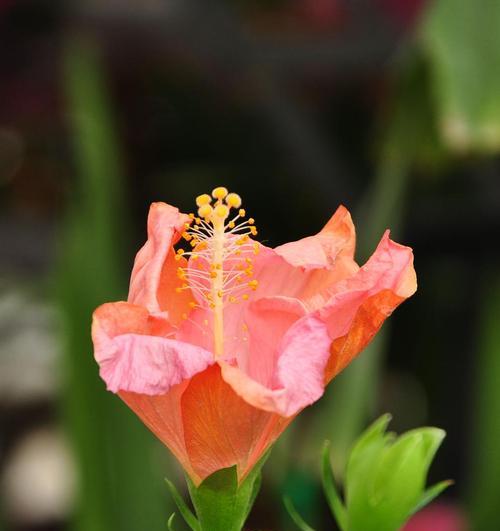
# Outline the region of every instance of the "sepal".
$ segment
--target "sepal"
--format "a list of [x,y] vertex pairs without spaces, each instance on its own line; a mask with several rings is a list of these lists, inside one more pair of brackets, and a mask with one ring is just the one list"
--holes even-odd
[[[182,516],[192,531],[241,531],[255,500],[261,485],[261,469],[271,450],[268,450],[242,482],[238,483],[237,465],[219,470],[205,479],[200,485],[196,486],[190,478],[186,476],[187,484],[196,515],[190,510],[172,483],[167,480],[167,485]],[[171,527],[172,516],[168,523]]]

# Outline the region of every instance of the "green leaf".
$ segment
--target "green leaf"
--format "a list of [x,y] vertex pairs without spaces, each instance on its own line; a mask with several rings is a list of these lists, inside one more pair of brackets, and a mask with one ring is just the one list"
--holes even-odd
[[350,452],[349,461],[351,467],[356,467],[359,461],[362,460],[364,454],[371,445],[374,444],[381,445],[388,425],[392,418],[390,414],[385,414],[371,424],[358,439]]
[[371,496],[375,474],[375,469],[387,442],[389,441],[392,436],[385,433],[387,426],[391,419],[390,415],[386,414],[381,417],[372,424],[360,437],[354,445],[349,456],[346,469],[345,480],[345,490],[346,504],[352,508],[359,507],[359,509],[354,509],[348,512],[353,512],[362,514]]
[[431,502],[440,494],[447,488],[453,484],[453,480],[444,480],[427,489],[422,495],[420,499],[415,507],[411,512],[410,516],[414,514],[420,510]]
[[322,480],[324,492],[331,510],[334,515],[338,525],[342,531],[347,531],[347,514],[344,506],[337,492],[330,460],[330,441],[325,441],[322,454]]
[[370,502],[375,510],[376,515],[373,519],[377,529],[399,529],[406,520],[409,513],[416,504],[425,485],[425,479],[427,467],[425,462],[426,452],[426,441],[423,434],[416,431],[402,435],[393,444],[387,446],[382,453],[375,472]]
[[295,508],[290,498],[286,496],[283,499],[286,508],[291,518],[297,526],[301,531],[316,531],[312,527],[307,524],[300,515]]
[[[182,497],[179,493],[174,484],[169,480],[165,479],[167,485],[169,489],[173,499],[185,521],[192,531],[200,531],[201,529],[200,525],[196,518],[187,505]],[[171,515],[169,522],[173,517],[175,515]]]
[[[448,483],[440,484],[424,492],[426,478],[430,464],[445,435],[444,431],[436,428],[426,427],[408,431],[399,437],[386,431],[390,416],[384,415],[369,427],[360,437],[353,447],[348,461],[345,486],[346,498],[345,507],[341,505],[341,519],[337,518],[343,530],[356,531],[397,531],[413,512],[439,494]],[[323,472],[330,481],[330,488],[334,483],[329,468],[328,451],[323,453]],[[335,490],[332,498],[336,504],[341,503]],[[334,515],[335,509],[330,501]]]

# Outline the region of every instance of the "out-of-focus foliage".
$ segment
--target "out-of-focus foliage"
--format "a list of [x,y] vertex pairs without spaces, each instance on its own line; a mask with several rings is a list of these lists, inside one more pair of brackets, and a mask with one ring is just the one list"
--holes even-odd
[[500,67],[498,60],[500,52],[500,2],[492,0],[437,0],[431,3],[422,28],[423,45],[432,69],[433,89],[439,116],[439,125],[444,138],[450,148],[457,151],[498,152],[500,148]]
[[155,477],[147,463],[151,460],[154,441],[145,429],[112,394],[106,392],[91,354],[90,318],[95,307],[108,300],[123,297],[126,283],[120,258],[127,224],[123,198],[124,186],[120,155],[104,81],[95,50],[83,41],[77,40],[68,44],[65,58],[64,81],[74,138],[75,158],[77,162],[79,188],[75,190],[64,236],[64,248],[59,271],[58,283],[65,327],[67,387],[63,402],[69,430],[74,444],[80,476],[80,504],[75,523],[75,529],[85,531],[160,529],[165,526],[167,511],[160,473]]
[[472,529],[481,531],[491,529],[492,522],[498,520],[498,494],[500,490],[500,395],[499,391],[500,373],[500,279],[498,271],[487,273],[482,284],[482,317],[480,326],[481,338],[478,352],[475,385],[477,396],[474,406],[473,450],[471,464],[471,477],[467,489],[469,495]]
[[[357,254],[360,264],[367,259],[386,228],[391,226],[392,234],[396,238],[404,219],[413,167],[418,163],[431,167],[438,165],[442,157],[437,132],[434,127],[426,83],[425,68],[416,53],[408,56],[398,71],[394,84],[394,99],[388,117],[380,127],[379,155],[372,185],[365,195],[357,214],[360,229],[357,234],[358,244]],[[323,411],[328,411],[331,427],[329,438],[335,441],[336,450],[332,457],[334,468],[338,474],[342,474],[350,447],[362,428],[367,418],[374,414],[380,369],[387,346],[387,330],[391,323],[387,323],[384,328],[368,346],[361,357],[337,377],[335,384],[329,392],[322,407]],[[324,434],[324,422],[322,417],[318,417],[315,430]]]
[[[454,154],[452,150],[490,152],[500,149],[500,68],[493,59],[496,50],[500,54],[500,3],[480,0],[479,5],[462,0],[437,0],[431,2],[421,22],[421,38],[406,52],[394,74],[393,97],[387,117],[381,125],[378,146],[378,163],[372,185],[362,201],[359,213],[363,230],[358,237],[359,255],[365,260],[385,227],[391,227],[395,235],[405,216],[408,191],[413,171],[419,166],[433,172],[442,172]],[[362,358],[358,360],[341,375],[327,397],[328,405],[322,407],[331,414],[331,437],[337,444],[334,456],[334,468],[341,473],[348,449],[373,407],[377,391],[378,371],[386,347],[383,332],[366,350]]]

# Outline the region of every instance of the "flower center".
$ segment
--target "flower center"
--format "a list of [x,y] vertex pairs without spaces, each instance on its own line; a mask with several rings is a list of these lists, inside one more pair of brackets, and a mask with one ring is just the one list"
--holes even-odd
[[[222,356],[224,349],[224,338],[223,317],[225,305],[238,303],[249,298],[249,291],[257,289],[258,281],[253,278],[253,261],[251,256],[259,253],[259,244],[251,240],[250,236],[258,235],[252,217],[245,220],[246,212],[241,208],[241,199],[239,195],[229,192],[225,187],[217,187],[212,191],[212,195],[204,194],[197,197],[198,215],[190,214],[192,221],[186,224],[182,236],[191,245],[191,250],[186,251],[182,249],[177,250],[176,259],[180,261],[183,257],[190,258],[184,267],[177,268],[177,275],[184,282],[176,291],[191,289],[197,296],[198,303],[192,302],[191,308],[202,306],[213,312],[214,352],[216,357]],[[238,212],[231,217],[232,210]]]

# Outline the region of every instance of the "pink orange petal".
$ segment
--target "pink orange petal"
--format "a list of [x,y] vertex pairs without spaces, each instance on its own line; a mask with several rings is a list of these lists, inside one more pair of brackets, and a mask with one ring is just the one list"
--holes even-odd
[[275,252],[282,257],[290,264],[296,267],[302,267],[306,269],[312,269],[329,268],[333,267],[338,257],[342,256],[354,259],[355,241],[355,230],[350,214],[344,206],[339,206],[337,210],[322,230],[316,235],[307,237],[297,241],[285,244],[275,248]]
[[354,275],[359,269],[353,258],[355,243],[355,232],[349,212],[343,207],[339,208],[319,234],[280,246],[273,250],[268,249],[260,255],[256,263],[256,277],[259,281],[259,291],[262,296],[282,295],[300,299],[311,312],[324,304],[328,295],[327,291],[334,284]]
[[414,293],[417,287],[415,272],[413,266],[413,254],[411,249],[396,243],[389,239],[389,232],[386,232],[372,257],[355,276],[334,287],[332,297],[326,306],[315,313],[327,324],[332,341],[331,356],[327,366],[325,378],[327,382],[349,364],[358,353],[363,350],[379,329],[385,320],[399,304]]
[[155,322],[155,317],[150,317],[146,309],[126,303],[116,303],[100,306],[94,314],[92,332],[95,348],[95,357],[99,364],[101,376],[106,383],[108,389],[114,392],[129,391],[151,395],[165,393],[173,386],[191,377],[213,363],[213,355],[200,347],[169,338],[148,334]]
[[[173,246],[178,240],[184,229],[184,224],[191,220],[187,215],[180,213],[178,209],[162,202],[158,202],[151,205],[148,217],[148,239],[144,245],[137,254],[131,277],[128,301],[145,307],[151,312],[165,311],[172,310],[175,306],[176,293],[174,289],[178,282],[175,272],[175,263],[172,258]],[[166,304],[170,300],[171,304]]]
[[324,323],[313,315],[308,315],[295,322],[286,333],[278,346],[272,381],[268,386],[263,385],[238,368],[223,362],[219,362],[222,368],[222,374],[225,381],[229,383],[235,392],[250,404],[265,411],[274,412],[285,417],[291,417],[305,407],[313,403],[324,393],[324,377],[325,367],[329,358],[331,341]]
[[278,415],[257,409],[239,397],[221,377],[219,366],[215,365],[193,378],[183,394],[181,401],[182,415],[184,422],[184,435],[186,447],[190,460],[190,464],[197,477],[203,479],[219,469],[237,465],[238,478],[241,482],[265,451],[286,427],[291,419],[284,419]]

